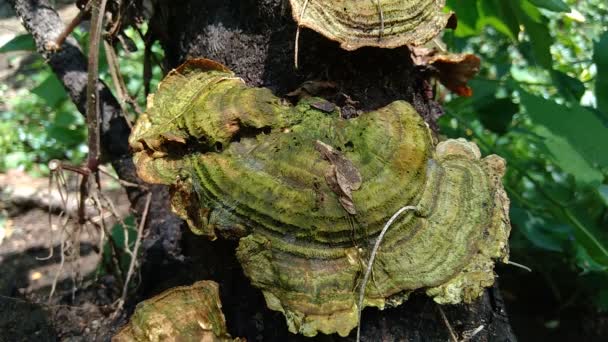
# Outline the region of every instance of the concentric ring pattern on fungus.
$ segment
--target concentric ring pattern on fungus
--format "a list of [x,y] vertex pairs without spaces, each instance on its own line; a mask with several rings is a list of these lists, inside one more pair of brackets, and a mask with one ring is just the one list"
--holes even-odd
[[392,48],[407,45],[422,45],[435,37],[446,27],[450,14],[443,11],[445,4],[445,0],[372,0],[365,1],[357,0],[290,0],[294,20],[301,26],[309,28],[320,33],[330,39],[339,42],[344,50],[354,50],[364,46],[372,46],[386,48]]
[[252,284],[262,290],[269,308],[283,312],[291,331],[314,337],[318,332],[346,335],[357,325],[357,304],[359,287],[372,246],[386,221],[403,206],[415,206],[416,210],[404,213],[388,230],[373,265],[373,280],[367,284],[364,306],[400,305],[415,290],[425,292],[439,303],[471,302],[494,282],[494,260],[508,261],[508,199],[501,185],[506,163],[495,154],[482,159],[476,144],[460,139],[435,143],[426,123],[410,104],[400,100],[350,120],[342,119],[338,108],[328,113],[323,99],[307,97],[294,106],[273,95],[268,89],[249,87],[226,68],[211,61],[199,59],[188,62],[168,75],[138,121],[130,138],[139,175],[148,182],[172,185],[172,209],[186,220],[193,231],[214,238],[218,235],[240,239],[236,255]]

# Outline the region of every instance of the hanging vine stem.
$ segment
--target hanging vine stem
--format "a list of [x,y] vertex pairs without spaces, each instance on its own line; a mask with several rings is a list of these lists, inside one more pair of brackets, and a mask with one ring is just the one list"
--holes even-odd
[[137,235],[133,249],[130,254],[132,255],[129,266],[128,270],[123,287],[122,295],[115,313],[116,316],[122,309],[127,297],[130,279],[132,277],[137,261],[137,257],[143,234],[143,230],[146,224],[148,214],[150,207],[152,197],[152,193],[149,192],[147,196],[145,205],[140,222],[139,223]]
[[382,8],[381,1],[379,0],[377,0],[377,5],[379,13],[380,19],[380,28],[378,40],[379,42],[382,40],[384,29],[384,14]]
[[381,231],[373,247],[364,277],[360,287],[359,295],[358,308],[358,321],[356,341],[360,342],[361,321],[362,311],[366,288],[368,282],[372,271],[374,262],[381,243],[386,233],[390,227],[399,216],[404,212],[410,210],[417,211],[419,207],[413,206],[406,206],[401,208],[396,212],[393,215],[387,222]]
[[305,13],[309,0],[306,0],[302,8],[298,22],[295,39],[294,54],[294,65],[295,69],[298,69],[299,65],[299,39],[301,27],[300,23]]

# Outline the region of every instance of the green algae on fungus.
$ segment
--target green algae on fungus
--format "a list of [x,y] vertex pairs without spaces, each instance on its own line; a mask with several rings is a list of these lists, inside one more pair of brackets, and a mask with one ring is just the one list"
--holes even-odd
[[373,266],[373,280],[367,284],[363,305],[379,307],[400,303],[414,290],[424,291],[438,303],[472,302],[494,281],[494,260],[508,261],[509,203],[501,184],[506,165],[498,155],[482,158],[476,144],[460,139],[435,143],[426,123],[410,104],[400,100],[350,120],[341,119],[338,107],[329,112],[316,109],[317,98],[304,98],[295,106],[281,100],[266,89],[250,87],[221,65],[205,60],[194,60],[171,72],[163,82],[138,121],[130,139],[139,175],[148,182],[171,185],[173,210],[187,221],[193,231],[215,238],[216,234],[239,239],[237,257],[251,283],[262,290],[269,308],[284,312],[290,331],[312,337],[319,332],[346,335],[358,324],[357,310],[358,288],[373,246],[384,224],[400,208],[407,205],[417,207],[399,217],[385,235]]
[[139,303],[129,323],[120,330],[113,338],[112,342],[159,342],[163,341],[198,342],[213,342],[244,341],[238,338],[234,339],[228,334],[224,316],[221,309],[218,284],[212,281],[200,281],[190,286],[183,286],[170,289],[154,297]]
[[393,48],[408,45],[421,45],[436,37],[446,27],[450,14],[444,12],[445,0],[376,0],[372,1],[350,0],[290,0],[294,20],[301,26],[309,28],[322,34],[332,40],[339,42],[344,50],[354,50],[364,46],[372,46],[384,48]]

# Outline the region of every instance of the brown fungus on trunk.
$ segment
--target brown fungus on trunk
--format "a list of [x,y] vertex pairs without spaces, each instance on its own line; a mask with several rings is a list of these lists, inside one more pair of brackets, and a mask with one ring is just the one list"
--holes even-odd
[[[193,231],[213,238],[218,234],[231,238],[240,238],[236,255],[251,283],[262,290],[269,308],[283,312],[291,332],[312,336],[319,332],[346,335],[358,324],[358,288],[373,246],[387,220],[403,206],[416,207],[395,220],[383,239],[373,264],[373,280],[366,285],[363,306],[383,307],[401,304],[413,290],[425,292],[439,303],[473,302],[494,282],[494,261],[508,261],[509,203],[501,184],[506,165],[499,156],[482,157],[476,145],[463,139],[449,140],[436,144],[426,123],[409,103],[398,101],[348,120],[342,118],[338,108],[331,113],[315,108],[316,98],[303,98],[294,106],[280,99],[264,88],[251,88],[225,68],[210,61],[196,60],[187,63],[169,74],[138,121],[130,138],[139,175],[149,182],[167,184],[173,188],[173,210],[187,220]],[[327,181],[327,170],[333,168],[344,177],[342,186],[350,189],[348,196]],[[345,197],[352,202],[352,214],[344,205]]]
[[198,342],[232,342],[245,341],[239,338],[234,339],[228,333],[219,296],[219,285],[212,281],[200,281],[190,286],[181,286],[170,289],[156,296],[139,303],[129,323],[125,326],[112,338],[112,342],[159,342],[163,341]]
[[436,37],[447,25],[450,14],[443,11],[445,4],[445,0],[370,0],[366,1],[354,0],[290,0],[292,11],[292,16],[299,26],[306,27],[320,33],[330,39],[339,42],[344,50],[353,50],[366,46],[371,46],[385,48],[393,48],[408,45],[421,45]]

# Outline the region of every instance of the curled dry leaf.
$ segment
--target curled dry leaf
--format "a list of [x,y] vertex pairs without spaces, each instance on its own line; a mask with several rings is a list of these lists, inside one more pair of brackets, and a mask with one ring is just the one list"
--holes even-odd
[[359,189],[362,181],[360,173],[350,160],[344,157],[344,155],[330,146],[318,140],[315,143],[315,147],[321,154],[324,158],[330,162],[330,167],[326,173],[325,178],[331,190],[338,195],[340,203],[348,213],[355,215],[356,211],[353,201],[352,191]]
[[299,99],[306,97],[315,96],[319,96],[323,93],[329,91],[335,91],[337,86],[334,82],[328,81],[307,81],[302,83],[298,88],[285,95],[292,97],[296,97]]
[[383,307],[403,302],[413,290],[423,291],[440,303],[471,302],[494,282],[494,260],[508,261],[508,201],[501,183],[505,165],[499,156],[482,158],[476,144],[462,140],[448,140],[436,145],[427,124],[409,103],[399,101],[349,120],[342,119],[338,111],[328,113],[315,107],[318,98],[302,98],[295,107],[276,97],[267,89],[249,87],[222,66],[203,60],[195,60],[170,73],[160,85],[153,102],[139,119],[130,138],[139,175],[147,181],[171,185],[173,209],[199,234],[239,238],[237,257],[251,283],[263,292],[268,308],[283,312],[291,332],[312,336],[319,332],[346,335],[358,324],[357,291],[370,250],[387,220],[403,206],[415,206],[418,210],[405,213],[396,220],[384,237],[373,266],[374,281],[367,284],[363,306]]
[[454,54],[441,52],[425,47],[411,47],[412,55],[415,64],[423,66],[429,66],[436,71],[436,76],[443,85],[451,91],[461,96],[472,96],[472,90],[467,84],[469,80],[473,78],[479,71],[480,67],[480,59],[476,55],[470,54]]

